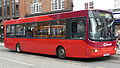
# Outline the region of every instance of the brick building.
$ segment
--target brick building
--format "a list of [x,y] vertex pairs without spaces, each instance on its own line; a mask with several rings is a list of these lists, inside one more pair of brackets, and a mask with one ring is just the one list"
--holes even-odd
[[0,0],[0,23],[2,20],[2,0]]
[[2,4],[2,17],[4,20],[8,19],[6,20],[20,18],[26,18],[24,17],[32,15],[36,14],[38,15],[44,13],[48,13],[58,11],[72,10],[73,8],[72,3],[73,5],[73,1],[71,0],[4,0],[0,1],[4,4]]
[[[61,11],[66,10],[72,10],[72,0],[24,0],[20,1],[20,9],[23,9],[19,12],[24,12],[19,15],[21,15],[20,18],[22,18],[26,16],[37,14],[43,13],[47,13],[56,11],[60,11],[63,10]],[[23,7],[24,6],[26,7]]]
[[3,20],[7,20],[19,18],[19,1],[17,0],[2,0],[2,18]]

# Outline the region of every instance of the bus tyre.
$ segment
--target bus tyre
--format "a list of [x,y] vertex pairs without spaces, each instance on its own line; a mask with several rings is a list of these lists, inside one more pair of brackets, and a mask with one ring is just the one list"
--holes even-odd
[[16,52],[20,53],[21,51],[20,44],[17,44],[16,47]]
[[67,58],[66,57],[66,52],[64,48],[63,47],[59,47],[57,50],[57,56],[61,59]]

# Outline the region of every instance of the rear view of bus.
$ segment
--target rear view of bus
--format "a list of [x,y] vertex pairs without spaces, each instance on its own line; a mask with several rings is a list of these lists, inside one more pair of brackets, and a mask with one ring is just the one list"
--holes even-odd
[[116,43],[114,34],[113,21],[113,17],[111,12],[106,11],[94,10],[90,10],[89,13],[89,17],[88,32],[88,44],[90,45],[89,50],[89,57],[98,57],[107,56],[114,55],[116,52]]

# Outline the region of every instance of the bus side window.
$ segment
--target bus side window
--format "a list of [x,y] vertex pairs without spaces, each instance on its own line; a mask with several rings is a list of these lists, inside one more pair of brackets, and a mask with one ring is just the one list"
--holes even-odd
[[11,26],[9,25],[7,25],[6,28],[7,28],[6,31],[6,37],[10,37],[10,33],[11,35],[10,30]]
[[33,33],[31,29],[27,29],[26,32],[26,36],[29,37],[33,37]]
[[15,37],[15,25],[11,25],[11,37]]
[[42,22],[38,23],[38,38],[50,38],[50,21],[46,21],[48,22]]
[[77,22],[72,22],[71,25],[72,25],[71,30],[72,28],[72,33],[77,33]]
[[57,21],[53,21],[51,27],[51,37],[54,38],[61,39],[62,38],[63,40],[66,36],[66,20],[55,20]]
[[72,20],[71,23],[71,38],[76,39],[85,39],[85,18],[77,18],[73,19],[70,20]]
[[37,25],[39,24],[35,23],[28,23],[30,24],[26,24],[25,31],[25,33],[26,37],[33,38],[38,38],[37,31]]
[[22,24],[18,24],[17,26],[16,24],[16,30],[15,28],[16,36],[17,37],[22,37],[23,35],[23,25]]

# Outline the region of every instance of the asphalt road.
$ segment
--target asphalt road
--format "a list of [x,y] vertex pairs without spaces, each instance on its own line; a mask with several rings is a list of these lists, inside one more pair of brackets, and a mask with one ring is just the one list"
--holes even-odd
[[120,55],[119,53],[113,56],[109,57],[96,58],[92,59],[88,59],[74,58],[68,58],[63,60],[59,59],[55,56],[45,55],[41,54],[29,53],[24,52],[22,53],[18,53],[12,50],[6,49],[3,45],[3,43],[0,43],[0,68],[120,68]]

